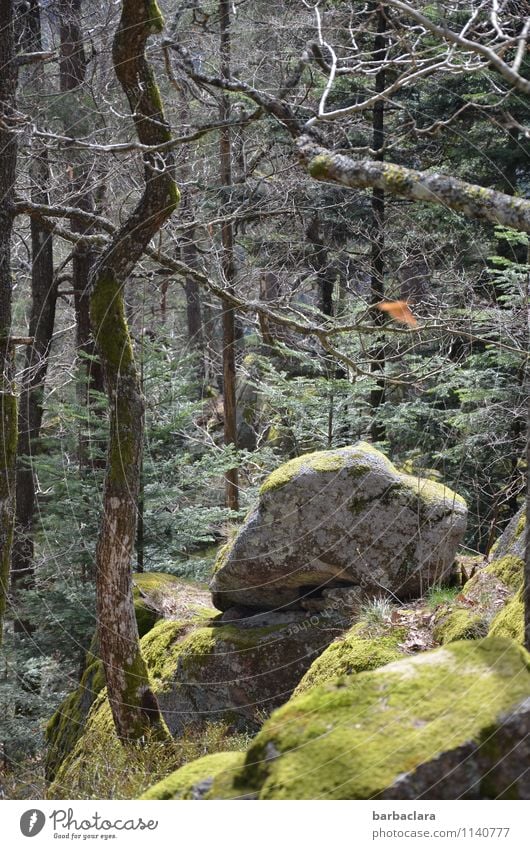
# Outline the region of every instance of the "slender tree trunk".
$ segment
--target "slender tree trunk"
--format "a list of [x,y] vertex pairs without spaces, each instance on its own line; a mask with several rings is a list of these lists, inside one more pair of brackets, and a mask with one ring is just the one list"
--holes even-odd
[[[60,89],[63,94],[71,93],[64,124],[65,133],[75,138],[79,131],[78,124],[83,113],[82,97],[85,80],[87,63],[81,22],[82,0],[59,0],[60,32]],[[87,244],[74,246],[72,262],[72,275],[76,321],[76,348],[84,357],[84,369],[87,377],[78,388],[79,401],[84,405],[89,403],[90,390],[104,392],[102,368],[96,357],[96,347],[92,336],[89,312],[89,277],[96,258],[94,251]],[[67,172],[70,176],[70,193],[74,196],[71,205],[87,212],[94,212],[94,202],[91,184],[91,169],[86,155],[67,151]],[[84,234],[91,233],[94,229],[74,216],[71,220],[72,231]],[[81,436],[79,448],[80,461],[83,466],[86,462],[87,446]]]
[[[203,383],[205,375],[205,358],[200,288],[196,280],[189,277],[184,281],[188,338],[188,342],[191,349],[196,351],[198,359],[197,368],[197,375],[199,386]],[[180,215],[183,221],[189,223],[189,228],[184,233],[180,248],[181,258],[190,268],[198,268],[198,257],[195,228],[193,224],[194,212],[190,190],[186,189],[182,194],[180,209]],[[179,168],[182,182],[185,186],[191,181],[192,175],[190,164],[190,151],[188,147],[183,150]],[[185,93],[180,96],[180,112],[183,123],[187,124],[189,120],[189,108]]]
[[[373,306],[373,320],[376,325],[383,326],[385,319],[384,314],[375,306],[385,299],[384,272],[385,210],[385,192],[379,188],[373,188],[372,193],[372,223],[370,236],[371,246],[371,292],[370,299]],[[377,384],[370,394],[370,404],[372,412],[371,437],[374,443],[385,439],[385,427],[377,418],[380,406],[384,403],[386,390],[384,373],[386,364],[385,339],[382,335],[377,341],[371,355],[370,370]],[[376,151],[375,159],[383,160],[384,130],[384,100],[378,100],[373,108],[373,127],[372,147]],[[373,54],[375,63],[383,59],[386,45],[384,34],[386,29],[386,20],[383,12],[380,8],[377,14],[377,33],[375,37]],[[375,90],[380,93],[385,87],[385,68],[378,70],[375,79]]]
[[[33,523],[35,504],[35,485],[31,459],[37,452],[43,411],[42,402],[48,364],[48,357],[54,329],[57,292],[53,264],[53,238],[37,217],[30,217],[32,260],[31,289],[31,305],[28,336],[34,341],[26,348],[23,380],[20,396],[18,423],[18,456],[16,490],[16,522],[12,561],[12,582],[15,589],[23,590],[34,585],[34,556]],[[39,204],[49,204],[50,167],[45,146],[36,138],[33,145],[30,171],[32,201]],[[20,47],[27,52],[42,51],[40,8],[37,0],[32,0],[24,18],[24,36]],[[42,68],[35,73],[35,91],[44,92]],[[28,631],[31,626],[17,619],[14,630]]]
[[[224,410],[224,444],[237,446],[236,367],[235,357],[236,351],[236,328],[235,311],[226,301],[223,305],[223,388]],[[235,283],[234,238],[232,221],[227,217],[221,225],[222,253],[222,269],[225,286],[233,293]],[[220,63],[221,75],[227,80],[230,76],[230,57],[231,53],[230,30],[230,0],[220,0],[219,6],[220,18]],[[226,127],[220,131],[220,167],[221,185],[229,191],[232,184],[232,149],[230,128]],[[237,511],[239,507],[238,478],[238,470],[236,466],[225,473],[226,507]],[[230,100],[224,91],[221,97],[220,120],[227,121],[230,116]]]
[[[107,473],[104,488],[102,521],[96,549],[96,588],[100,651],[104,666],[109,698],[117,733],[122,740],[138,740],[150,732],[165,739],[169,735],[150,685],[147,670],[141,654],[133,601],[131,567],[136,528],[143,437],[144,403],[125,314],[123,286],[148,244],[177,206],[179,195],[174,179],[173,154],[145,156],[145,189],[139,204],[113,239],[94,269],[91,280],[90,311],[93,331],[103,367],[110,411],[110,432]],[[145,56],[146,43],[150,35],[163,30],[163,21],[156,4],[142,0],[123,0],[121,17],[113,46],[113,60],[116,74],[128,100],[140,143],[159,146],[171,138],[152,70]]]
[[0,148],[2,159],[0,170],[0,428],[0,644],[3,636],[3,620],[6,607],[15,512],[17,433],[17,403],[14,386],[13,348],[10,339],[12,315],[11,239],[13,223],[13,215],[11,210],[16,174],[17,152],[17,135],[10,125],[15,105],[17,74],[15,56],[12,0],[2,0],[0,8]]

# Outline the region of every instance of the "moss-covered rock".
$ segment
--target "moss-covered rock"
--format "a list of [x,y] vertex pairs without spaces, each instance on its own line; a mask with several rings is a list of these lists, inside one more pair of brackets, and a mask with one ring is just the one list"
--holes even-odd
[[521,589],[499,612],[493,621],[488,636],[508,637],[513,639],[522,644],[524,643],[524,612],[523,593]]
[[524,571],[524,560],[520,557],[514,554],[507,554],[502,557],[496,558],[487,565],[484,570],[485,574],[493,576],[502,582],[506,587],[515,592],[522,586]]
[[312,617],[293,614],[284,622],[248,627],[245,623],[215,624],[194,630],[181,640],[172,641],[168,623],[157,626],[141,643],[162,712],[172,733],[178,737],[189,725],[201,726],[212,720],[229,720],[238,729],[256,731],[266,715],[287,700],[312,662],[345,627],[345,622],[337,617]]
[[226,774],[240,767],[244,758],[244,752],[220,752],[208,755],[183,766],[165,779],[156,784],[139,798],[146,800],[167,800],[180,799],[184,800],[201,799],[208,793],[216,776],[222,772]]
[[478,639],[487,635],[488,629],[488,624],[483,615],[466,608],[449,609],[444,606],[436,612],[433,633],[434,639],[441,645],[466,639]]
[[312,688],[340,676],[358,673],[375,669],[402,657],[404,653],[398,648],[398,644],[405,638],[406,630],[401,628],[394,629],[388,633],[369,637],[362,625],[356,624],[343,636],[329,646],[313,663],[293,693],[293,697],[306,692]]
[[138,573],[134,575],[133,594],[135,611],[140,637],[144,636],[161,618],[161,614],[153,605],[151,599],[162,591],[177,585],[177,579],[173,576],[162,573]]
[[222,773],[215,779],[207,798],[314,799],[379,799],[530,798],[530,776],[520,767],[530,759],[530,656],[521,646],[500,637],[451,643],[439,649],[397,661],[372,672],[338,678],[291,700],[271,716],[248,750],[242,767],[230,775]]
[[[193,727],[200,731],[209,721],[229,722],[234,729],[256,731],[267,714],[287,700],[312,662],[345,627],[345,621],[337,617],[320,617],[293,613],[276,623],[249,627],[247,619],[240,624],[224,624],[183,621],[160,621],[141,641],[142,655],[146,663],[153,691],[157,697],[165,722],[173,735],[180,736]],[[92,701],[90,711],[83,723],[74,725],[75,733],[71,731],[68,714],[63,725],[61,753],[48,777],[55,780],[50,790],[51,798],[61,798],[61,788],[70,786],[75,779],[74,773],[91,758],[91,740],[93,736],[116,738],[105,687]]]
[[490,554],[492,559],[498,560],[510,554],[524,560],[526,539],[525,528],[525,509],[524,505],[510,521],[502,534],[492,547]]
[[366,596],[380,594],[382,586],[401,598],[418,596],[426,588],[447,578],[451,572],[456,551],[464,532],[467,512],[464,500],[441,484],[402,473],[382,454],[368,443],[360,442],[353,446],[301,456],[279,467],[262,485],[258,507],[249,516],[235,539],[222,549],[211,585],[215,606],[222,610],[238,605],[260,609],[303,608],[309,597],[312,602],[327,589],[361,585]]

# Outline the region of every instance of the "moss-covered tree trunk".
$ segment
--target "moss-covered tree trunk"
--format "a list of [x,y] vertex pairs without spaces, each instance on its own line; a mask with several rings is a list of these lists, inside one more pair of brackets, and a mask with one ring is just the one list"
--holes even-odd
[[12,0],[3,0],[0,4],[0,177],[0,434],[0,644],[2,639],[4,613],[6,607],[15,510],[16,457],[17,445],[17,404],[13,381],[13,352],[10,340],[12,313],[11,239],[13,222],[12,204],[16,173],[17,147],[15,128],[12,124],[15,101],[17,72],[15,59]]
[[[177,206],[179,195],[174,179],[174,164],[172,153],[145,155],[145,189],[140,201],[128,220],[116,235],[96,266],[91,279],[90,312],[93,331],[103,368],[110,409],[110,434],[101,526],[96,551],[97,584],[97,608],[100,651],[104,666],[109,698],[118,735],[125,740],[141,739],[149,731],[162,736],[168,734],[150,685],[145,664],[141,655],[133,603],[131,565],[135,538],[143,433],[144,404],[125,313],[123,291],[124,283],[148,244]],[[146,42],[150,35],[161,31],[163,22],[158,6],[151,0],[123,0],[121,17],[112,48],[115,72],[128,99],[140,143],[159,146],[171,138],[152,71],[145,57]]]

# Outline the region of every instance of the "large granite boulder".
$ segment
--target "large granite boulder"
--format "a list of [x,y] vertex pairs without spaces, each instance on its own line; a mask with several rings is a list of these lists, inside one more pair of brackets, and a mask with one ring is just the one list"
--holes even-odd
[[[463,641],[394,662],[370,672],[337,678],[294,698],[272,715],[248,749],[243,766],[217,774],[205,798],[314,799],[530,799],[530,772],[523,767],[530,762],[530,654],[509,639],[489,638],[477,641]],[[194,781],[200,784],[200,776],[196,771]]]
[[402,473],[380,452],[367,443],[361,442],[351,447],[305,455],[285,464],[272,473],[262,486],[258,506],[249,516],[235,539],[220,551],[211,587],[215,606],[221,610],[239,606],[262,609],[340,607],[342,603],[352,606],[364,596],[391,594],[403,599],[422,595],[432,584],[442,582],[451,572],[456,551],[465,531],[467,508],[461,497],[441,484]]

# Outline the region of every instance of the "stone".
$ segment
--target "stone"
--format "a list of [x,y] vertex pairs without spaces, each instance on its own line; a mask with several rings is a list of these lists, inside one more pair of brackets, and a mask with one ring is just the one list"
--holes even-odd
[[[292,612],[288,621],[249,625],[246,620],[237,620],[230,624],[215,622],[193,631],[182,639],[180,633],[171,638],[171,623],[160,624],[141,645],[163,716],[172,734],[177,737],[185,733],[188,727],[202,728],[209,721],[228,721],[236,730],[256,732],[266,716],[288,699],[311,664],[347,626],[346,621],[336,616],[321,617]],[[164,645],[162,668],[158,669],[161,641]]]
[[525,506],[523,506],[512,518],[499,538],[492,547],[491,552],[491,557],[495,560],[499,560],[505,556],[508,555],[524,559],[525,555],[525,542],[526,538],[525,527]]
[[431,586],[448,578],[452,570],[456,551],[465,531],[467,509],[463,498],[441,484],[402,473],[380,452],[369,444],[361,442],[353,446],[301,456],[280,467],[262,484],[258,506],[249,516],[234,540],[220,549],[211,586],[215,606],[221,610],[239,606],[264,610],[299,608],[320,610],[331,607],[339,601],[323,591],[356,588],[365,597],[388,593],[403,599],[421,596]]
[[482,640],[457,642],[391,663],[372,671],[336,678],[295,697],[271,716],[250,746],[240,769],[218,773],[205,798],[290,799],[530,799],[530,771],[522,767],[530,762],[530,654],[512,640],[491,637]]
[[[345,620],[333,615],[311,616],[300,611],[292,611],[278,622],[256,625],[253,617],[226,624],[216,619],[161,620],[141,639],[141,648],[152,686],[167,726],[176,738],[191,730],[200,733],[210,722],[228,723],[234,731],[255,732],[270,713],[287,700],[313,661],[349,625]],[[60,709],[56,715],[60,724],[53,736],[53,752],[57,755],[60,745],[60,757],[56,756],[48,778],[54,781],[50,789],[50,798],[61,798],[62,788],[70,786],[72,775],[92,758],[93,738],[115,739],[115,732],[101,665],[97,694],[91,694],[90,708],[79,723],[78,715]],[[76,704],[80,696],[77,690],[75,695]]]
[[406,628],[390,627],[386,633],[371,634],[362,623],[357,623],[329,646],[312,664],[294,691],[293,696],[301,695],[314,687],[341,676],[372,670],[403,657],[404,651],[398,646],[406,637]]

